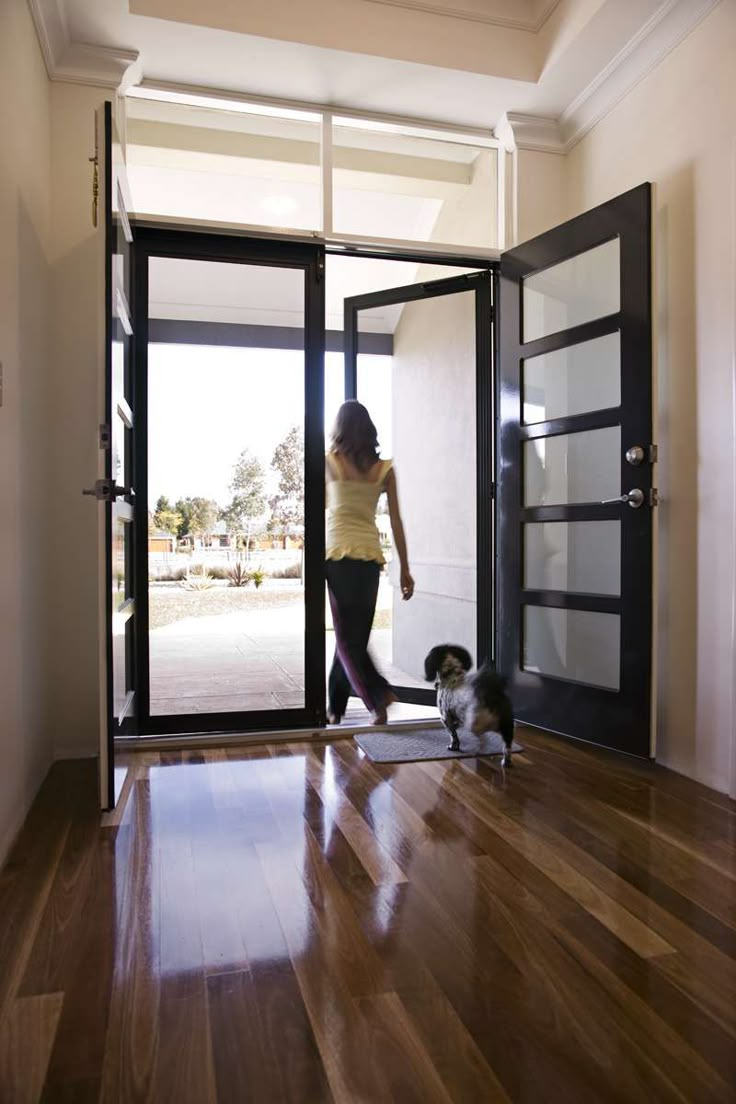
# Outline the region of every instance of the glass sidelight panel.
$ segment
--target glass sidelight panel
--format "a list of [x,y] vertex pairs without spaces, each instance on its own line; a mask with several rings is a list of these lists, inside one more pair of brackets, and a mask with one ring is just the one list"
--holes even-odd
[[620,368],[620,333],[614,333],[525,360],[522,369],[522,387],[523,419],[526,424],[535,423],[619,406],[621,399]]
[[525,278],[522,286],[523,324],[523,342],[528,342],[618,312],[620,308],[620,241],[616,238]]
[[621,524],[619,520],[598,521],[527,523],[523,531],[524,564],[523,583],[525,589],[618,596],[620,592],[621,568]]
[[593,502],[597,503],[620,494],[621,470],[621,431],[619,426],[534,439],[524,442],[523,451],[524,479],[524,505],[528,507]]
[[620,616],[613,614],[529,605],[524,608],[523,631],[523,668],[527,671],[611,690],[620,690]]
[[149,264],[148,433],[150,715],[266,711],[305,707],[305,596],[303,587],[305,354],[304,349],[304,270],[156,257]]

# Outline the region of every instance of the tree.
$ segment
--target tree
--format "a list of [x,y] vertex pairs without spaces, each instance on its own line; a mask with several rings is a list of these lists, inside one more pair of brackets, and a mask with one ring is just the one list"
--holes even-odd
[[157,501],[155,510],[151,519],[151,528],[161,530],[168,533],[177,534],[182,521],[181,515],[172,507],[168,498],[162,495]]
[[180,498],[176,503],[174,507],[175,512],[180,516],[181,520],[177,530],[177,537],[182,538],[190,534],[191,531],[190,526],[192,514],[192,502],[191,498]]
[[279,534],[285,548],[287,535],[292,528],[304,525],[304,442],[302,429],[294,425],[275,449],[271,463],[279,477],[277,493],[270,499],[271,517],[269,528]]
[[[214,500],[198,496],[193,497],[180,498],[173,507],[172,514],[178,516],[179,520],[175,530],[179,539],[188,536],[198,536],[207,540],[211,535],[220,513],[219,506]],[[157,504],[157,510],[162,502],[160,498]],[[162,500],[168,504],[167,499]]]
[[201,537],[205,542],[209,540],[219,517],[219,505],[213,500],[197,496],[191,499],[191,514],[189,522],[189,531],[195,536]]
[[249,547],[251,534],[254,523],[265,512],[266,502],[264,491],[265,475],[262,463],[246,448],[241,453],[235,465],[230,486],[233,496],[228,506],[220,512],[220,517],[224,520],[229,533],[237,538],[244,535],[246,543],[246,551]]

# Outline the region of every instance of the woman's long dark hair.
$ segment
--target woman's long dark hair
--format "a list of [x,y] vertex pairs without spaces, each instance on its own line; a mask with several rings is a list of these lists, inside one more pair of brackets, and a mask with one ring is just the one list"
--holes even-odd
[[367,472],[379,458],[378,438],[376,428],[366,408],[356,400],[345,401],[338,411],[331,436],[331,448],[348,459],[360,472]]

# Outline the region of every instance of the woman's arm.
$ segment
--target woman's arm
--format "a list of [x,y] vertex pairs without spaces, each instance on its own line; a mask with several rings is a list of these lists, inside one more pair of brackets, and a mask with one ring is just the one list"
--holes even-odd
[[403,600],[407,600],[412,597],[414,590],[414,581],[409,570],[408,557],[405,534],[399,506],[397,484],[394,468],[390,468],[385,483],[388,502],[390,522],[396,551],[400,565],[400,582]]

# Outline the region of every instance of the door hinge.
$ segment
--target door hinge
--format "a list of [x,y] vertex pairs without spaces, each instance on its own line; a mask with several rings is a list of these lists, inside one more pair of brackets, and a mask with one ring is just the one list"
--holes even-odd
[[316,273],[317,282],[321,282],[324,278],[325,268],[325,261],[324,254],[320,253],[317,258]]
[[99,429],[99,448],[102,450],[109,450],[111,446],[111,428],[109,424],[100,424]]

